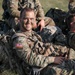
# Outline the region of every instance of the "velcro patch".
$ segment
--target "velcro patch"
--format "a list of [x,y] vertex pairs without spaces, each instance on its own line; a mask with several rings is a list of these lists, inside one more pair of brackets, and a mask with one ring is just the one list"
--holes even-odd
[[17,43],[15,47],[19,49],[22,49],[23,47],[23,45],[19,43]]

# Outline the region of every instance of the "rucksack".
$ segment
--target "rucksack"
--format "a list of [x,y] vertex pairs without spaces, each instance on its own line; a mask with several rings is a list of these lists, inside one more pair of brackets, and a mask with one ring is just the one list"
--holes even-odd
[[67,30],[66,31],[67,27],[65,21],[67,14],[67,12],[62,10],[62,9],[57,8],[59,9],[54,8],[50,8],[46,14],[45,16],[50,17],[54,20],[55,24],[61,29],[64,34],[66,34]]

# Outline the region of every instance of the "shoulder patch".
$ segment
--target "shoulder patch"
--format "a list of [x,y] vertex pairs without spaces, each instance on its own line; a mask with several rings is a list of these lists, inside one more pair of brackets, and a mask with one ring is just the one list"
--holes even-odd
[[23,47],[23,45],[19,43],[18,42],[15,46],[15,48],[20,49],[24,48]]

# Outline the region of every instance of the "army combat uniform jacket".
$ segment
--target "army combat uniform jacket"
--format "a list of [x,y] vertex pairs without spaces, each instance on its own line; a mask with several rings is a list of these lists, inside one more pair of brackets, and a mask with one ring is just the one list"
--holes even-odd
[[[63,49],[64,52],[67,52],[65,47],[65,50],[64,47],[62,49],[61,48],[61,47],[58,48],[50,44],[46,44],[42,43],[40,38],[36,33],[32,31],[32,33],[27,32],[21,33],[17,33],[12,37],[13,43],[13,49],[15,49],[17,54],[19,58],[23,60],[25,62],[32,66],[38,66],[44,68],[48,65],[54,62],[52,60],[53,54],[55,57],[54,52],[55,54],[55,48],[57,50],[61,53],[59,50],[61,50]],[[66,64],[64,61],[62,64],[53,66],[52,64],[53,67],[52,68],[56,71],[57,75],[60,75],[57,73],[60,73],[64,75],[65,71],[67,74],[66,75],[68,74],[69,75],[69,72],[70,74],[73,70],[73,73],[75,69],[72,67],[75,66],[73,62],[71,66],[68,65],[72,63],[69,61],[68,64],[66,60]],[[51,49],[49,50],[53,52],[52,53],[51,52],[49,57],[49,54],[47,55],[48,56],[44,55],[47,50],[47,49]],[[56,53],[58,55],[59,57],[59,53]],[[70,70],[68,70],[69,67]]]
[[53,62],[51,59],[53,57],[50,57],[44,56],[44,54],[47,48],[48,49],[50,46],[50,44],[48,44],[46,45],[41,42],[39,41],[41,41],[40,37],[36,34],[34,34],[36,33],[32,31],[32,33],[27,32],[23,33],[18,33],[16,34],[12,37],[13,41],[13,49],[16,49],[17,55],[26,62],[30,64],[30,65],[44,67]]
[[[59,50],[63,50],[61,52],[63,53],[67,52],[66,47],[65,47],[62,49],[60,49],[60,46],[59,48],[50,43],[43,43],[41,37],[33,31],[31,33],[29,32],[25,32],[23,33],[19,32],[14,35],[13,36],[12,38],[13,42],[13,49],[16,49],[16,51],[19,57],[25,61],[26,62],[32,65],[43,67],[47,66],[49,64],[54,62],[52,61],[51,61],[52,56],[57,56],[58,54],[58,56],[62,53],[58,53],[58,50],[60,52]],[[50,50],[49,54],[45,55],[48,49]],[[47,57],[50,55],[51,57]],[[56,52],[55,50],[56,48]]]

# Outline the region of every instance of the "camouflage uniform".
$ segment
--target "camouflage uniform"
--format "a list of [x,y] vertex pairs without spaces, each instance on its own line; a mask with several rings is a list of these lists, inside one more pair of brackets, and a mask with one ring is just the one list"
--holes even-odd
[[[10,45],[9,44],[8,40],[6,39],[10,37],[7,37],[7,35],[3,33],[5,32],[0,32],[0,75],[12,75],[10,74],[15,75],[13,74],[18,75],[17,72],[17,70],[20,72],[18,72],[20,75],[24,75],[22,74],[23,72],[21,70],[21,66],[19,69],[19,67],[15,60],[13,56],[13,52]],[[11,41],[10,40],[10,42],[11,42]]]
[[[10,15],[9,19],[8,17],[8,22],[13,28],[15,26],[15,22],[17,24],[18,23],[18,19],[20,16],[20,12],[22,8],[29,7],[34,9],[37,19],[37,21],[41,21],[39,20],[44,19],[44,12],[42,7],[39,1],[40,0],[8,0],[7,5],[7,10]],[[46,16],[45,21],[46,25],[50,24],[51,25],[55,25],[54,21],[50,18],[47,18]],[[4,0],[3,1],[3,5],[5,5]],[[13,27],[13,25],[14,25],[14,26]]]
[[[37,34],[32,31],[31,33],[27,32],[22,32],[24,33],[19,32],[15,34],[12,38],[13,42],[13,50],[14,48],[19,58],[23,60],[23,62],[27,63],[32,66],[35,67],[41,67],[40,75],[51,75],[49,74],[54,75],[61,75],[59,74],[65,75],[69,75],[72,71],[74,74],[75,68],[75,64],[74,66],[75,62],[74,63],[72,62],[71,64],[69,60],[64,62],[61,64],[60,65],[52,64],[53,63],[52,60],[52,56],[59,56],[63,53],[59,52],[62,50],[64,54],[67,50],[66,51],[66,47],[62,46],[63,47],[59,46],[59,49],[55,44],[55,46],[49,43],[50,44],[46,44],[42,43],[41,39]],[[45,56],[45,54],[48,48],[50,49],[51,53]],[[68,74],[63,74],[66,73]],[[70,65],[72,66],[69,66]]]
[[75,10],[75,0],[69,0],[69,2],[68,7],[69,11]]

